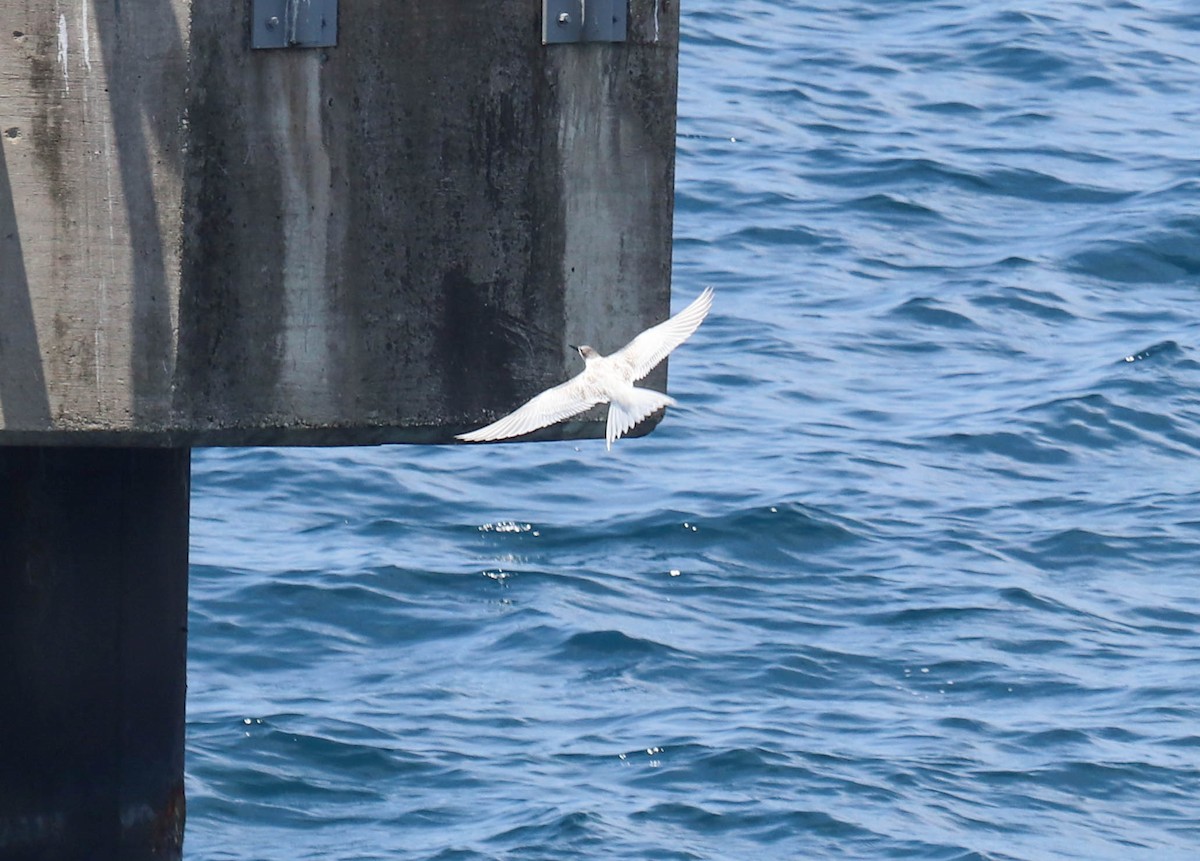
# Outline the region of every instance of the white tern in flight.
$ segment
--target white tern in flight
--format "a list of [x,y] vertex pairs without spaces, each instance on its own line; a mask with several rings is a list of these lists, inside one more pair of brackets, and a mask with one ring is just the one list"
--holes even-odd
[[677,404],[670,396],[633,384],[648,374],[699,327],[711,308],[714,290],[707,287],[688,307],[671,318],[644,331],[615,353],[605,357],[586,344],[575,348],[585,361],[585,369],[578,375],[537,395],[516,410],[493,423],[474,431],[458,435],[457,439],[472,442],[491,441],[520,436],[574,416],[600,403],[609,403],[606,433],[607,447],[642,420],[656,411]]

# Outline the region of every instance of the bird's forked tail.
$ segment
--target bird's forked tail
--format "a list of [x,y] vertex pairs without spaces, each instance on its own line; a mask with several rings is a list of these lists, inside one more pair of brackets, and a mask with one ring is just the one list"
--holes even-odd
[[610,451],[613,442],[655,411],[676,405],[676,401],[667,395],[650,389],[632,386],[612,398],[609,405],[606,430],[606,446]]

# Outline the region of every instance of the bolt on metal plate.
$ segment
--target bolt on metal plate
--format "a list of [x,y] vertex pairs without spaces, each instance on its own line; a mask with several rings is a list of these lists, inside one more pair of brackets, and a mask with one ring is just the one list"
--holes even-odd
[[338,7],[337,0],[252,0],[251,21],[251,47],[255,49],[327,47],[337,45],[337,21]]
[[543,44],[588,42],[622,42],[626,40],[627,30],[628,0],[543,0]]

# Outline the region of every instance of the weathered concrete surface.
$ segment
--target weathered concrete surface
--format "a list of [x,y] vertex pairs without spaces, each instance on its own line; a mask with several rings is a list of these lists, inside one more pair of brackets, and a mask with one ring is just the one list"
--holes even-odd
[[0,692],[0,857],[7,859],[104,859],[132,861],[179,859],[183,833],[187,561],[190,457],[187,449],[0,447]]
[[[341,4],[337,48],[251,52],[245,0],[124,0],[119,4],[44,0],[0,1],[0,131],[4,160],[0,165],[0,443],[232,444],[438,441],[488,420],[581,368],[568,342],[612,349],[668,313],[678,32],[676,0],[631,0],[629,41],[612,45],[541,45],[541,2],[502,0],[480,7],[433,0],[360,0]],[[590,424],[551,431],[602,435],[602,426]]]
[[0,10],[0,279],[0,404],[4,431],[89,428],[130,428],[142,423],[163,424],[168,409],[177,295],[183,116],[187,58],[181,28],[186,26],[186,3],[70,3],[2,0]]

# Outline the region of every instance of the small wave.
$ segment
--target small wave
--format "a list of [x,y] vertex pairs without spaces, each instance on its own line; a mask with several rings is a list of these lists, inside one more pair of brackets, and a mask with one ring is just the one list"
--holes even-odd
[[902,219],[905,223],[914,218],[923,218],[942,220],[942,216],[936,210],[918,203],[885,193],[878,193],[844,202],[840,206],[846,209],[867,212],[889,218]]
[[916,104],[916,109],[930,113],[953,116],[969,116],[981,113],[981,109],[975,105],[957,101],[939,101]]
[[772,506],[761,506],[735,511],[713,518],[702,518],[687,522],[695,524],[707,542],[723,548],[724,553],[734,552],[743,559],[761,565],[791,561],[856,545],[870,537],[870,529],[865,525],[802,505],[792,503]]
[[[998,597],[1007,604],[1049,615],[1067,615],[1077,612],[1062,602],[1044,595],[1039,595],[1023,587],[1012,586],[997,590]],[[996,641],[1000,650],[1018,654],[1046,654],[1067,648],[1067,644],[1060,639],[1034,636],[1014,639],[1000,638]]]
[[1200,613],[1170,607],[1146,606],[1132,608],[1131,614],[1136,617],[1148,620],[1155,624],[1143,626],[1156,632],[1175,635],[1193,636],[1196,631],[1200,630]]
[[1183,30],[1200,32],[1200,13],[1194,12],[1184,12],[1164,15],[1161,19],[1162,24],[1169,27],[1175,27]]
[[864,524],[796,503],[757,505],[709,514],[671,510],[662,510],[621,516],[582,526],[568,537],[575,546],[586,534],[598,542],[618,541],[624,549],[640,542],[656,553],[681,552],[692,554],[716,547],[741,554],[743,558],[765,563],[769,561],[790,561],[796,558],[855,544],[869,538],[872,530]]
[[829,243],[830,239],[813,231],[799,226],[787,228],[759,226],[755,225],[737,230],[725,237],[725,241],[746,246],[788,246],[819,247]]
[[577,810],[564,813],[553,813],[537,823],[525,824],[505,829],[486,839],[488,844],[504,844],[509,851],[521,857],[558,857],[566,845],[571,845],[589,837],[595,839],[594,831],[599,824],[598,817],[590,812]]
[[1081,747],[1092,743],[1092,739],[1088,733],[1082,730],[1073,728],[1049,728],[1023,733],[1020,740],[1021,746],[1032,750],[1043,749],[1059,749],[1065,747]]
[[1149,774],[1156,769],[1143,762],[1113,763],[1073,760],[1034,770],[1028,777],[1043,787],[1059,791],[1070,797],[1096,799],[1137,798]]
[[[927,158],[884,158],[876,161],[839,169],[825,169],[807,177],[811,182],[836,186],[842,188],[882,187],[894,189],[912,185],[926,186],[944,183],[975,190],[985,185],[984,179],[976,173],[955,168],[940,161]],[[846,159],[843,154],[838,154],[838,163],[844,163]]]
[[812,691],[838,688],[839,677],[826,662],[805,655],[789,656],[779,663],[766,667],[754,677],[755,686],[767,691],[786,693],[801,691]]
[[916,297],[906,301],[889,312],[889,316],[912,321],[927,326],[951,329],[979,329],[978,325],[965,315],[941,306],[936,300],[926,297]]
[[1072,68],[1072,63],[1060,54],[1028,45],[1012,44],[987,44],[974,49],[971,61],[983,68],[1022,81],[1040,83],[1052,78],[1061,77]]
[[[1045,322],[1060,323],[1072,321],[1077,318],[1063,307],[1063,299],[1051,293],[1029,291],[1019,288],[1008,288],[996,292],[973,297],[971,303],[980,307],[1002,309],[1037,318]],[[1028,261],[1021,261],[1019,265],[1028,264]]]
[[1036,431],[1046,438],[1067,444],[1074,449],[1102,449],[1114,447],[1138,438],[1138,434],[1122,424],[1114,422],[1111,417],[1114,405],[1101,395],[1088,396],[1060,399],[1022,411],[1024,415],[1037,418]]
[[981,624],[987,624],[988,617],[1003,613],[997,608],[990,607],[954,606],[933,606],[931,607],[910,607],[873,613],[862,614],[861,618],[864,623],[892,628],[922,627],[961,620],[977,620]]
[[1056,571],[1111,563],[1124,557],[1130,543],[1129,539],[1104,534],[1096,531],[1076,527],[1063,530],[1048,536],[1035,539],[1025,548],[1011,548],[1012,554],[1043,570]]
[[1173,283],[1193,280],[1200,272],[1200,245],[1195,241],[1200,232],[1200,218],[1176,220],[1164,229],[1149,232],[1139,238],[1098,241],[1067,259],[1066,265],[1069,270],[1105,281],[1120,283]]
[[1113,189],[1064,180],[1046,172],[1025,168],[1004,168],[984,172],[979,178],[980,183],[994,194],[1025,200],[1049,203],[1093,204],[1116,203],[1129,199],[1135,193],[1121,189]]
[[819,811],[794,810],[790,811],[770,810],[739,805],[719,812],[683,802],[664,802],[633,814],[631,818],[643,823],[669,823],[702,833],[754,835],[756,842],[765,845],[794,840],[797,834],[820,835],[827,837],[866,838],[872,836],[870,832],[850,822]]
[[618,662],[646,657],[682,654],[669,646],[647,639],[632,636],[616,630],[578,632],[563,642],[559,651],[561,657],[571,660]]
[[1155,344],[1122,358],[1121,363],[1130,363],[1151,360],[1163,360],[1177,357],[1182,355],[1183,351],[1175,341],[1167,340]]
[[[1021,410],[1021,416],[1034,420],[1034,430],[1039,438],[1067,444],[1072,452],[1084,453],[1088,450],[1105,449],[1136,443],[1149,445],[1164,453],[1175,455],[1200,450],[1200,437],[1186,430],[1175,417],[1167,413],[1123,405],[1102,394],[1090,394],[1082,396],[1057,399]],[[1127,364],[1138,361],[1137,357],[1126,357],[1120,364]],[[1163,353],[1169,357],[1172,350],[1165,346]]]
[[1053,465],[1067,463],[1072,460],[1072,454],[1066,449],[1028,435],[1009,431],[982,433],[956,433],[934,437],[933,442],[966,452],[995,455],[1021,463]]

